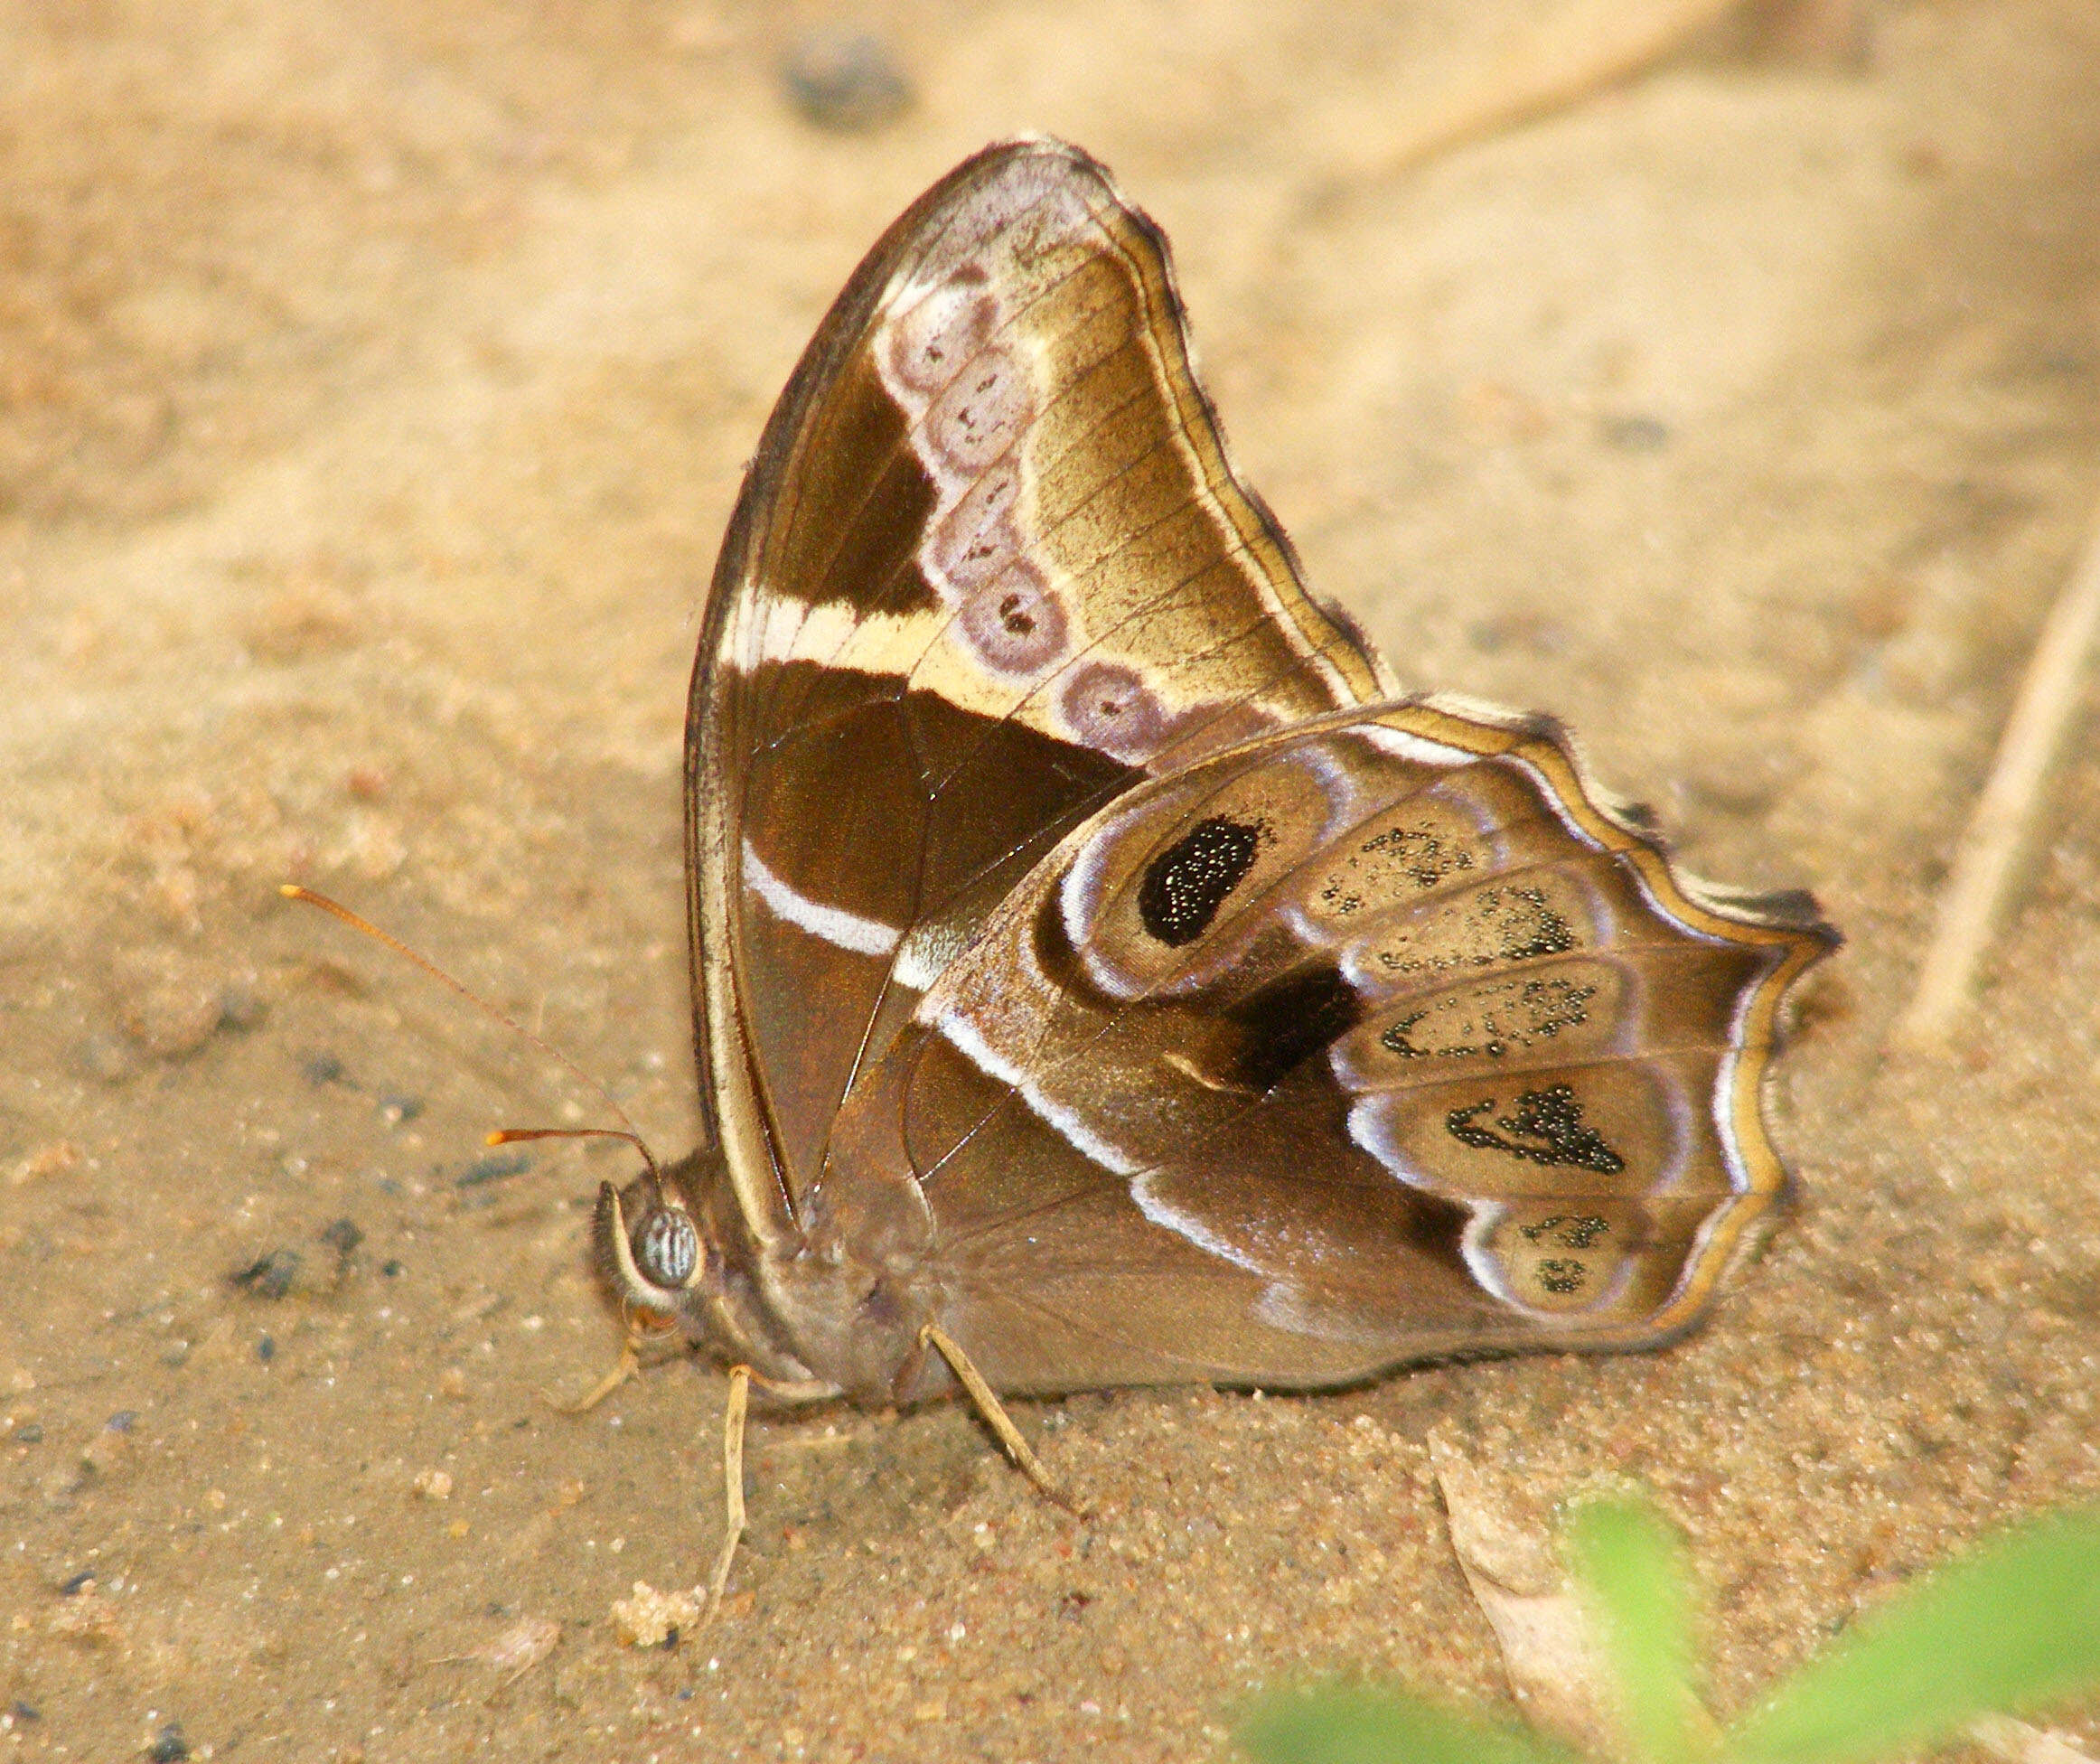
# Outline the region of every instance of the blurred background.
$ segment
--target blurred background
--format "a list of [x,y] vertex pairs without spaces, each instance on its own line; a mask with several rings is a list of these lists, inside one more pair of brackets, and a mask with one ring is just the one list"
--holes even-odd
[[[1716,1580],[1717,1707],[1730,1707],[1851,1609],[1998,1516],[2100,1491],[2090,1393],[2100,1334],[2100,774],[2087,718],[2051,783],[1983,991],[1937,1053],[1889,1055],[1943,880],[2047,608],[2073,566],[2100,488],[2100,14],[2072,0],[1381,0],[743,5],[686,0],[89,0],[0,5],[0,1741],[74,1756],[455,1759],[497,1736],[518,1757],[1200,1758],[1252,1686],[1358,1667],[1501,1696],[1500,1657],[1448,1552],[1431,1445],[1529,1513],[1606,1471],[1654,1486]],[[1083,1528],[1042,1505],[959,1411],[757,1424],[751,1540],[721,1626],[670,1649],[622,1647],[610,1601],[698,1579],[717,1536],[718,1382],[673,1365],[577,1421],[539,1400],[587,1388],[618,1343],[585,1260],[589,1197],[625,1156],[577,1148],[483,1157],[483,1129],[595,1118],[594,1100],[414,973],[275,897],[295,877],[367,910],[577,1057],[673,1156],[693,1133],[678,785],[684,683],[713,549],[772,399],[858,255],[919,189],[992,137],[1058,133],[1101,155],[1173,239],[1201,364],[1245,474],[1405,680],[1563,715],[1612,785],[1651,802],[1692,869],[1746,886],[1812,885],[1852,946],[1814,984],[1775,1103],[1805,1202],[1703,1337],[1663,1356],[1433,1368],[1336,1398],[1135,1393],[1026,1407],[1020,1419],[1097,1511]]]

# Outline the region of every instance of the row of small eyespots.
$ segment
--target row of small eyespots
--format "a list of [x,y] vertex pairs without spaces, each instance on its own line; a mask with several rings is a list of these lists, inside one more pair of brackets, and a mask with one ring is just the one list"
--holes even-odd
[[[937,506],[918,555],[930,586],[955,612],[962,641],[989,671],[1017,680],[1044,678],[1071,653],[1073,621],[1043,570],[1028,556],[1018,517],[1023,488],[1021,439],[1036,410],[1027,372],[1013,352],[993,342],[1002,314],[982,269],[967,264],[893,320],[881,353],[886,380],[918,431],[914,448],[935,486]],[[1218,714],[1215,706],[1174,714],[1134,668],[1102,660],[1077,669],[1055,700],[1060,723],[1075,739],[1130,764],[1142,764]]]
[[915,426],[914,447],[935,487],[938,506],[918,555],[931,586],[955,611],[961,641],[991,672],[1016,679],[1039,678],[1069,652],[1072,622],[1044,573],[1027,557],[1017,517],[1022,489],[1020,442],[1036,412],[1027,369],[1013,351],[992,342],[1001,314],[982,269],[967,264],[893,321],[882,352],[886,379]]

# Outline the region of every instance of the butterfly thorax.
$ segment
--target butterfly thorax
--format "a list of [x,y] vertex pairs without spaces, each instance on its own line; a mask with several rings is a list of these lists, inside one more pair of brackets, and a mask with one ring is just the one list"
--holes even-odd
[[866,1406],[881,1406],[929,1393],[922,1375],[926,1364],[920,1332],[944,1309],[932,1215],[903,1155],[867,1157],[856,1134],[837,1134],[821,1178],[802,1197],[796,1241],[777,1245],[760,1263],[759,1277],[771,1314],[815,1375],[839,1385],[850,1399]]

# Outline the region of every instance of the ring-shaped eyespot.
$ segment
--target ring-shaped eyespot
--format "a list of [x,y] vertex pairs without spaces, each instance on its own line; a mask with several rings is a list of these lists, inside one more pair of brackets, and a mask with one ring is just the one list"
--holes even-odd
[[631,1233],[630,1244],[636,1270],[652,1285],[664,1291],[681,1291],[692,1285],[699,1265],[701,1246],[699,1234],[690,1215],[681,1206],[659,1204],[648,1207]]

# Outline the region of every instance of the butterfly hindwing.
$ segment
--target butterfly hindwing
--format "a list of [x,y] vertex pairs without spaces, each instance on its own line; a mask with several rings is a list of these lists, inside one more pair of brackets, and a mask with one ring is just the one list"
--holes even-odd
[[1722,911],[1674,876],[1650,841],[1595,805],[1561,737],[1546,724],[1400,704],[1330,714],[1135,787],[1076,830],[1000,908],[976,945],[945,972],[837,1128],[845,1163],[871,1136],[909,1162],[939,1230],[953,1334],[1003,1389],[1182,1380],[1309,1384],[1356,1377],[1409,1357],[1495,1346],[1629,1345],[1664,1337],[1694,1318],[1735,1247],[1769,1211],[1786,1179],[1763,1131],[1758,1093],[1780,994],[1825,943],[1795,896]]

